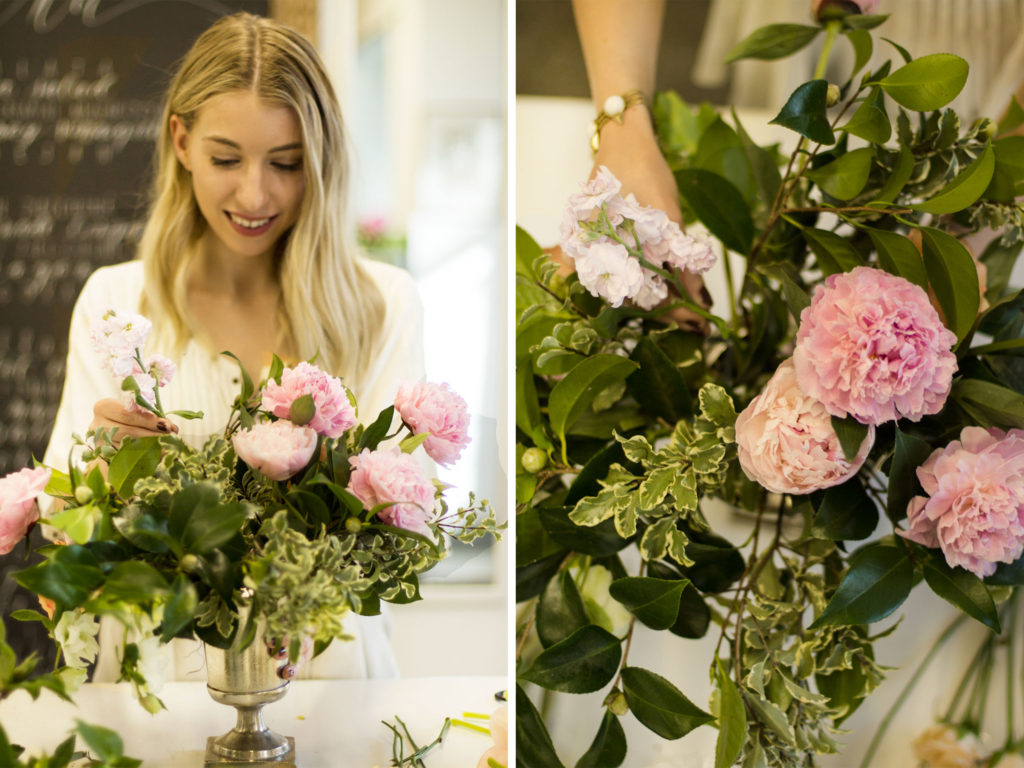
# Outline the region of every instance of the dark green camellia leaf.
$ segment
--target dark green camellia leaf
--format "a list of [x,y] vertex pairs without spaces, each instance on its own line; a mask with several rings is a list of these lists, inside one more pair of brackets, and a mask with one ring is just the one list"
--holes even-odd
[[1024,585],[1024,554],[1013,563],[1001,563],[997,564],[996,571],[985,579],[986,583],[1005,586],[1020,586]]
[[864,100],[850,119],[842,128],[851,134],[876,144],[883,144],[891,137],[892,129],[888,116],[885,111],[880,89],[875,88],[869,97]]
[[924,262],[931,286],[943,312],[946,326],[956,334],[958,342],[963,340],[971,330],[977,317],[980,295],[977,269],[969,251],[958,239],[940,230],[928,227],[921,227]]
[[885,20],[889,18],[889,14],[860,14],[858,15],[848,15],[844,16],[844,24],[854,30],[867,30],[872,29],[882,24]]
[[801,232],[816,257],[818,266],[825,276],[841,272],[847,272],[864,263],[860,255],[847,239],[827,230],[808,228]]
[[716,743],[715,756],[715,768],[728,768],[733,765],[741,752],[746,739],[746,711],[738,689],[731,679],[721,659],[716,659],[715,674],[717,687],[720,693],[719,716],[719,735]]
[[570,572],[566,568],[548,583],[538,603],[536,614],[536,626],[542,645],[547,648],[565,639],[579,629],[590,623],[581,597]]
[[161,632],[161,641],[167,643],[189,625],[195,615],[198,599],[195,587],[183,574],[179,572],[171,586],[171,593],[164,605],[164,611]]
[[1012,203],[1015,197],[1024,193],[1024,136],[1012,136],[996,140],[993,145],[993,149],[995,156],[995,166],[990,184],[984,193],[984,197],[988,199],[1006,203]]
[[700,139],[697,150],[689,164],[690,168],[706,170],[719,176],[731,183],[742,195],[748,206],[752,206],[757,196],[757,191],[752,171],[741,139],[735,130],[719,116],[705,129]]
[[842,418],[831,416],[831,424],[839,439],[846,461],[852,461],[856,457],[864,441],[868,435],[869,429],[868,425],[862,424],[852,417]]
[[817,79],[799,86],[790,97],[780,113],[770,122],[790,129],[818,143],[829,145],[835,143],[835,136],[831,128],[827,115],[827,80]]
[[848,152],[828,163],[806,172],[805,175],[813,181],[825,192],[832,197],[844,201],[854,198],[865,188],[870,172],[874,155],[874,148],[866,147]]
[[602,489],[598,481],[606,477],[612,464],[616,463],[625,464],[625,455],[621,444],[617,440],[597,452],[589,459],[570,486],[564,501],[565,506],[573,506],[584,497],[596,495]]
[[990,143],[986,145],[982,154],[938,193],[926,201],[913,206],[915,210],[935,214],[948,214],[963,210],[975,202],[984,194],[992,179],[996,163],[995,154]]
[[134,603],[143,603],[165,594],[170,589],[163,576],[152,566],[145,562],[128,560],[117,564],[107,577],[100,598],[104,603],[123,601]]
[[785,301],[793,317],[798,323],[803,310],[810,305],[810,298],[807,293],[797,282],[798,275],[796,270],[791,263],[782,262],[769,264],[758,264],[757,269],[767,275],[779,281]]
[[985,380],[962,378],[954,383],[951,395],[981,426],[1007,428],[1007,427],[1024,428],[1024,398],[1013,390]]
[[874,244],[878,256],[879,264],[885,271],[903,278],[926,290],[928,289],[928,279],[922,254],[907,237],[896,233],[872,228],[864,228]]
[[752,140],[745,130],[735,110],[732,108],[731,112],[736,131],[747,159],[761,202],[766,206],[770,206],[775,198],[781,182],[781,177],[774,154],[761,147]]
[[888,616],[904,602],[913,585],[914,568],[912,562],[902,548],[877,543],[867,545],[854,554],[849,563],[849,567],[832,599],[823,612],[808,628],[812,630],[824,626],[872,623]]
[[646,412],[655,417],[660,417],[673,424],[681,419],[693,416],[693,405],[688,386],[679,369],[649,336],[642,336],[629,357],[640,366],[626,380],[627,390]]
[[617,716],[606,708],[602,722],[596,735],[587,751],[576,764],[575,768],[616,768],[624,761],[627,751],[627,744],[625,734]]
[[740,191],[728,180],[710,171],[699,169],[685,169],[674,172],[676,182],[680,193],[700,220],[714,236],[721,240],[727,248],[742,254],[749,252],[754,237],[754,227],[749,208]]
[[966,82],[969,68],[967,62],[961,58],[952,54],[940,53],[922,57],[905,64],[880,82],[881,86],[889,96],[902,106],[915,111],[929,111],[939,109],[952,101],[959,93]]
[[678,739],[701,725],[714,721],[713,717],[696,706],[671,683],[661,676],[642,668],[634,667],[624,667],[621,672],[624,695],[631,711],[644,726],[666,739]]
[[586,358],[553,387],[549,399],[549,414],[551,426],[555,433],[564,443],[566,431],[592,402],[599,393],[611,385],[626,379],[638,366],[633,362],[615,354],[599,354]]
[[516,742],[517,766],[533,768],[564,768],[556,753],[550,736],[538,712],[524,690],[517,683],[516,690]]
[[743,59],[773,60],[785,57],[806,46],[817,36],[823,27],[792,24],[774,24],[758,28],[734,48],[726,58],[727,63]]
[[151,476],[156,469],[161,457],[161,449],[158,437],[146,437],[142,438],[126,438],[109,464],[108,481],[118,495],[125,499],[131,495],[135,482],[141,478]]
[[869,61],[873,50],[873,42],[871,36],[866,30],[856,29],[850,29],[844,33],[854,49],[855,59],[854,66],[851,73],[851,79],[857,75]]
[[380,442],[387,434],[390,428],[394,415],[394,406],[390,406],[381,412],[375,421],[369,426],[364,431],[359,442],[358,451],[368,448],[372,450],[376,448]]
[[123,743],[121,737],[114,731],[98,726],[89,725],[81,720],[76,719],[75,731],[79,734],[98,759],[111,765],[116,765],[120,768],[134,768],[141,765],[141,761],[123,756]]
[[519,677],[548,689],[570,693],[586,693],[598,690],[611,681],[617,671],[621,655],[621,640],[597,625],[588,625],[579,629],[570,636],[546,649],[538,655],[529,669],[522,673]]
[[564,547],[551,539],[541,521],[539,509],[535,508],[528,508],[516,514],[516,567],[522,567],[538,561],[563,551]]
[[968,615],[985,625],[998,634],[1001,630],[998,613],[990,592],[981,579],[974,574],[960,567],[952,568],[947,564],[941,551],[933,550],[923,566],[925,580],[935,593]]
[[916,470],[931,454],[931,446],[925,441],[902,431],[897,427],[895,434],[894,453],[889,474],[888,483],[887,514],[895,523],[906,516],[908,504],[914,496],[922,492]]
[[646,577],[628,577],[612,582],[609,591],[612,597],[621,603],[645,625],[656,630],[668,629],[674,624],[678,615],[681,596],[689,581],[684,579],[674,580]]
[[[630,540],[622,538],[616,530],[614,518],[610,518],[595,526],[577,526],[568,516],[574,507],[568,507],[538,508],[540,521],[553,543],[572,551],[597,557],[604,557],[617,553],[629,544]],[[518,526],[517,528],[517,546],[518,544]]]
[[839,541],[862,540],[871,535],[878,523],[878,509],[867,493],[858,477],[854,476],[843,484],[827,489],[824,493],[816,517],[816,522],[822,525],[830,539]]
[[685,588],[680,599],[677,619],[669,629],[672,634],[681,637],[695,639],[702,637],[707,633],[711,619],[711,612],[697,588],[690,582]]
[[549,581],[558,570],[561,563],[565,556],[565,552],[561,551],[541,560],[516,569],[516,602],[523,602],[541,594]]
[[701,593],[714,593],[724,591],[734,584],[741,576],[745,569],[746,563],[738,549],[725,539],[712,534],[689,532],[690,542],[686,548],[686,554],[694,561],[694,565],[681,571]]

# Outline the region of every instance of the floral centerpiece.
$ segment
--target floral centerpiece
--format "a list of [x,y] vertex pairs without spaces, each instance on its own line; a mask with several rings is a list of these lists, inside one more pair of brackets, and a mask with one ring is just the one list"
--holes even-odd
[[[772,122],[796,133],[796,147],[788,156],[753,141],[736,115],[688,105],[671,92],[657,95],[652,112],[661,147],[676,177],[688,233],[626,194],[610,171],[601,168],[570,200],[561,228],[561,247],[576,269],[564,277],[525,231],[517,235],[517,671],[517,741],[521,764],[545,768],[563,766],[537,703],[556,694],[604,691],[603,711],[576,711],[574,720],[592,720],[593,741],[575,765],[612,768],[624,762],[628,745],[620,719],[630,714],[661,738],[678,739],[704,724],[718,729],[714,766],[808,766],[839,748],[840,725],[884,679],[870,625],[896,612],[919,582],[995,634],[1012,629],[1011,592],[1024,581],[1024,391],[1022,294],[1007,284],[1024,236],[1021,205],[1024,110],[1014,100],[1003,119],[965,123],[947,106],[967,82],[967,62],[944,52],[915,58],[899,45],[874,36],[885,15],[869,15],[874,3],[818,0],[813,24],[780,24],[756,30],[732,52],[731,59],[777,59],[823,39],[814,78],[797,88]],[[718,637],[706,662],[714,692],[706,708],[629,651],[638,626],[687,638]],[[690,300],[677,271],[704,272],[715,266],[727,285],[728,305],[718,315]],[[722,537],[712,500],[748,515],[751,532],[741,543]],[[855,62],[840,83],[822,78],[837,40],[852,47]],[[1015,722],[1003,745],[978,756],[988,766],[1022,749]],[[966,721],[949,716],[955,739],[983,728],[974,697]],[[998,231],[977,258],[960,238],[986,228]],[[699,315],[707,331],[689,330],[670,319],[677,308]],[[873,71],[865,67],[879,47],[892,55]]]
[[[275,355],[266,380],[255,385],[241,366],[241,387],[225,430],[196,447],[174,434],[122,439],[116,430],[96,429],[77,441],[67,473],[46,466],[21,470],[0,480],[0,553],[9,552],[34,524],[43,525],[54,541],[40,549],[46,559],[17,573],[17,582],[39,595],[45,611],[18,611],[14,618],[41,621],[60,647],[62,665],[49,687],[71,694],[96,656],[99,617],[111,617],[125,627],[125,645],[119,660],[122,680],[131,681],[143,706],[154,712],[163,707],[157,695],[164,662],[158,647],[176,638],[197,638],[216,648],[245,647],[261,625],[285,680],[295,675],[298,662],[347,637],[342,621],[348,613],[379,614],[382,602],[407,603],[421,599],[418,576],[447,556],[449,536],[467,542],[500,531],[489,503],[470,494],[468,505],[450,510],[444,496],[449,487],[429,475],[430,460],[450,467],[468,443],[466,402],[445,385],[411,381],[402,385],[393,403],[368,424],[358,423],[355,399],[340,381],[307,362],[286,368]],[[174,375],[174,365],[161,357],[142,357],[150,324],[144,317],[112,311],[92,320],[91,335],[106,366],[120,383],[126,405],[164,417],[193,418],[201,414],[164,410],[159,390]],[[46,494],[58,503],[41,518],[37,498]]]

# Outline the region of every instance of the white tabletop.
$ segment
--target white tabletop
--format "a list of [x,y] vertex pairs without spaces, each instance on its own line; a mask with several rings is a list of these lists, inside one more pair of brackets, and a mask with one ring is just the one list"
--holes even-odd
[[[504,677],[385,679],[381,680],[294,680],[285,698],[263,709],[268,726],[281,734],[295,737],[297,768],[370,768],[390,765],[392,734],[380,721],[393,722],[396,715],[404,721],[419,746],[436,738],[446,716],[461,719],[464,711],[490,715],[498,705],[493,694],[508,687]],[[125,754],[143,759],[145,768],[201,768],[207,737],[227,732],[235,723],[234,709],[212,701],[203,682],[170,682],[159,693],[168,710],[150,716],[137,702],[127,684],[86,684],[75,696],[76,706],[60,700],[45,690],[36,702],[21,690],[0,703],[0,720],[10,740],[34,751],[53,751],[78,719],[118,731],[125,743]],[[430,752],[430,768],[471,768],[492,742],[488,735],[453,726],[444,744]]]

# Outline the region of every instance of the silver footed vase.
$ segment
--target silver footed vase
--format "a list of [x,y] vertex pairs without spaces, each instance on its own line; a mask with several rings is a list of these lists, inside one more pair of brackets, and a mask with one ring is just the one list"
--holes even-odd
[[[243,650],[233,646],[226,651],[204,643],[210,697],[218,702],[237,709],[237,722],[234,728],[221,736],[208,738],[205,762],[206,766],[231,764],[254,766],[268,765],[283,766],[294,765],[295,756],[294,739],[279,734],[266,727],[262,710],[264,706],[280,699],[286,694],[289,682],[279,676],[279,669],[285,663],[269,651],[261,622],[253,642]],[[249,605],[240,605],[241,618],[239,626],[244,626]]]

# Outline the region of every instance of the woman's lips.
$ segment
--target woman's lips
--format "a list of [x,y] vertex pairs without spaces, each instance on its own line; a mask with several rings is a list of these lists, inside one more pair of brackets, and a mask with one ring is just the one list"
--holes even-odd
[[225,211],[227,217],[232,226],[239,234],[249,237],[255,237],[264,234],[271,229],[278,215],[256,218],[243,216]]

